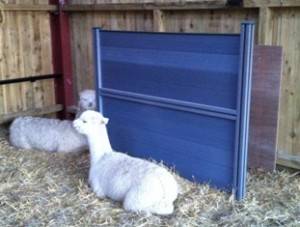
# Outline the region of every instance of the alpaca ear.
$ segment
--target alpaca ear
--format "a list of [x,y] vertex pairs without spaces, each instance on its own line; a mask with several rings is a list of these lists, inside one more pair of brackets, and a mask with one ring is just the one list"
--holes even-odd
[[106,124],[104,125],[108,124],[109,120],[109,118],[104,118],[106,117],[103,118],[101,123]]

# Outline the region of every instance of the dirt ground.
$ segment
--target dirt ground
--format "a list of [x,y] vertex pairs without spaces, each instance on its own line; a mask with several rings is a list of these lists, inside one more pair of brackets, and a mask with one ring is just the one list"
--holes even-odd
[[300,226],[300,175],[296,172],[282,170],[271,173],[266,173],[259,171],[248,173],[247,192],[247,198],[241,202],[236,202],[227,194],[211,188],[206,185],[201,185],[188,181],[176,176],[182,188],[183,192],[176,201],[174,215],[163,217],[154,215],[150,216],[125,212],[122,208],[122,204],[114,202],[108,199],[98,199],[92,192],[87,184],[87,179],[89,164],[89,152],[78,154],[49,154],[44,152],[31,150],[19,150],[9,146],[7,139],[7,130],[2,127],[0,132],[0,226],[140,226]]

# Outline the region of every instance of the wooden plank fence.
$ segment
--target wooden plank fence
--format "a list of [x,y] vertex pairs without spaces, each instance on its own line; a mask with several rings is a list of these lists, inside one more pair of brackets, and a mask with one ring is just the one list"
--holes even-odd
[[[229,6],[225,0],[189,0],[183,1],[161,0],[157,1],[145,0],[140,1],[132,0],[116,0],[112,1],[94,0],[69,0],[69,3],[62,6],[62,10],[69,14],[71,35],[73,82],[73,93],[75,97],[79,90],[93,87],[93,78],[94,70],[93,66],[92,39],[91,28],[95,26],[116,30],[184,32],[213,32],[226,33],[239,32],[239,23],[244,20],[252,20],[257,23],[256,44],[269,45],[283,46],[283,70],[280,97],[278,131],[277,139],[278,163],[294,167],[300,168],[300,63],[300,2],[296,0],[244,0],[242,6]],[[51,44],[49,14],[57,11],[57,6],[49,4],[47,0],[38,1],[34,0],[6,0],[7,5],[3,12],[5,16],[5,22],[0,25],[0,79],[52,73]],[[44,81],[33,84],[26,83],[15,85],[7,85],[0,87],[0,113],[23,111],[33,106],[39,107],[55,104],[53,81]]]

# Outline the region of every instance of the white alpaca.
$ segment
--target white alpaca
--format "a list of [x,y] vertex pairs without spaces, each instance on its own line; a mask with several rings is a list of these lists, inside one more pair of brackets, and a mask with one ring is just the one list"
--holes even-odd
[[93,111],[85,111],[78,119],[74,121],[74,127],[81,133],[87,136],[88,140],[91,157],[91,165],[89,173],[89,182],[93,190],[99,198],[108,197],[117,201],[123,201],[124,209],[130,211],[152,213],[163,215],[167,215],[173,213],[173,202],[176,200],[178,192],[178,185],[174,178],[166,169],[148,161],[142,159],[131,157],[123,153],[113,151],[108,136],[106,126],[108,119],[103,117],[100,113]]
[[14,120],[10,127],[9,137],[11,145],[19,148],[30,149],[35,149],[42,150],[50,152],[76,152],[88,149],[88,145],[86,137],[78,133],[74,128],[71,121],[64,120],[64,121],[53,119],[35,117],[31,117],[20,117]]
[[88,90],[83,90],[81,93],[80,91],[78,104],[77,110],[76,117],[77,118],[86,110],[96,110],[96,97],[95,90],[91,90],[87,89]]
[[[86,137],[80,134],[73,128],[72,121],[63,121],[55,119],[32,117],[20,117],[15,119],[10,127],[10,141],[11,145],[19,148],[30,149],[35,149],[42,150],[50,152],[76,152],[88,149],[88,145]],[[96,110],[96,96],[94,90],[85,90],[80,93],[80,96],[78,104],[76,108],[77,113],[76,116],[79,116],[83,111],[88,110]]]

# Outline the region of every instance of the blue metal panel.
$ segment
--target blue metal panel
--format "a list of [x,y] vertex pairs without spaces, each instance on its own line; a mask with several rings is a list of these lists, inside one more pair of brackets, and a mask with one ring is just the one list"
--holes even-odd
[[110,98],[104,97],[105,114],[111,118],[109,129],[109,133],[114,149],[127,152],[132,155],[146,158],[150,157],[157,160],[162,160],[170,166],[175,166],[181,175],[202,182],[211,182],[216,186],[224,189],[231,190],[232,186],[233,170],[233,155],[234,139],[232,136],[235,130],[235,121],[231,120],[207,116],[199,117],[199,114],[168,108],[162,108],[154,105],[135,102],[125,102],[121,99]]
[[[103,87],[118,90],[150,95],[178,100],[182,100],[216,106],[225,107],[232,109],[236,108],[236,88],[239,63],[239,49],[240,37],[237,35],[228,36],[204,35],[182,35],[174,34],[170,35],[162,34],[133,33],[107,32],[102,31],[101,36],[103,65],[102,70],[105,75],[103,78]],[[131,81],[135,81],[133,85]]]
[[139,157],[163,160],[168,166],[174,166],[182,176],[202,182],[206,182],[212,185],[235,193],[238,200],[245,196],[245,185],[247,150],[250,94],[252,58],[253,23],[244,23],[241,34],[225,35],[209,34],[159,33],[104,31],[98,28],[94,29],[94,35],[97,95],[99,99],[99,110],[111,119],[108,127],[111,140],[114,149]]

